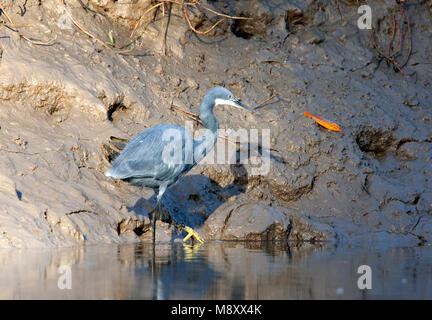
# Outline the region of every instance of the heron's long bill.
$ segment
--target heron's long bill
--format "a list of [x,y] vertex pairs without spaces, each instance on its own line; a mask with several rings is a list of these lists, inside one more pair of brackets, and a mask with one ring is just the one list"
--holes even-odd
[[236,107],[245,109],[253,113],[255,112],[255,110],[249,107],[240,100],[235,100],[234,103],[237,104]]
[[239,100],[237,99],[230,100],[220,99],[216,99],[216,105],[229,105],[240,109],[244,109],[249,111],[250,112],[254,113],[256,111],[252,109]]

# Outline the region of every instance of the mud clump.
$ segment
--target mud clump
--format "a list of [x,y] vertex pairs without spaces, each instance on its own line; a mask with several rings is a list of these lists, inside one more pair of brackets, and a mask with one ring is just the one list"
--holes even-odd
[[285,20],[286,28],[288,31],[292,31],[295,26],[302,25],[306,25],[309,23],[307,18],[305,17],[303,12],[297,8],[292,8],[294,9],[288,9],[285,14]]
[[[235,36],[240,37],[244,39],[249,39],[255,36],[259,36],[263,38],[267,36],[266,24],[268,24],[271,20],[270,16],[267,15],[262,17],[256,18],[249,17],[251,20],[235,20],[231,27],[231,31]],[[245,13],[240,15],[243,16],[248,17]]]
[[[207,232],[211,238],[230,240],[248,239],[246,240],[284,240],[288,239],[290,227],[288,219],[281,211],[258,203],[250,203],[241,205],[235,204],[227,210],[225,207],[223,211],[218,211],[211,215],[203,227],[211,231]],[[219,220],[223,220],[222,224]]]
[[[139,1],[132,1],[129,3],[121,1],[101,0],[91,0],[87,3],[92,6],[98,13],[103,15],[117,22],[126,27],[130,28],[134,28],[135,24],[141,19],[146,11],[153,5],[151,0]],[[144,22],[152,19],[149,14],[148,17],[144,16]],[[88,6],[85,8],[90,9],[90,7]]]
[[357,134],[356,141],[361,151],[365,152],[369,152],[377,155],[384,154],[393,144],[395,140],[393,136],[387,131],[383,131],[371,128],[366,127],[361,129],[359,133]]

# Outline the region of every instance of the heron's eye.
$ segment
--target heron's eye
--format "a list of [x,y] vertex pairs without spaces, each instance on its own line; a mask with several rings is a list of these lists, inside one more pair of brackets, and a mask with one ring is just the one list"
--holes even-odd
[[228,96],[229,100],[233,100],[234,99],[233,95],[230,95]]

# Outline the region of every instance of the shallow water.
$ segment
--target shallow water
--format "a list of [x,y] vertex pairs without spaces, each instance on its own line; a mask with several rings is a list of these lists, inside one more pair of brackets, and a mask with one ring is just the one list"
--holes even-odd
[[[384,299],[389,298],[432,299],[432,246],[402,248],[343,248],[327,244],[304,244],[253,242],[211,242],[200,246],[186,246],[180,243],[156,245],[154,257],[151,244],[103,245],[85,246],[52,250],[20,249],[0,249],[0,299],[195,299]],[[360,276],[357,272],[359,265],[369,265],[372,272],[372,289],[360,290],[356,284]]]

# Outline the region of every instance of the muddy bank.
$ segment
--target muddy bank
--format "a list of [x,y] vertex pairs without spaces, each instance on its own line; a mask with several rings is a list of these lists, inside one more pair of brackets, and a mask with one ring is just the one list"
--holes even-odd
[[[271,129],[270,172],[254,176],[251,165],[199,165],[164,195],[163,210],[174,219],[194,227],[207,239],[259,239],[324,240],[358,243],[416,244],[431,240],[432,234],[432,123],[431,71],[432,25],[430,4],[425,1],[405,4],[405,9],[410,18],[413,52],[402,75],[384,61],[378,62],[368,31],[357,28],[357,6],[354,2],[280,1],[201,1],[204,6],[226,14],[251,17],[249,21],[226,19],[204,36],[191,31],[180,7],[174,5],[144,16],[131,37],[137,22],[150,6],[150,2],[96,1],[67,3],[68,12],[55,1],[27,1],[26,7],[6,0],[1,19],[12,27],[0,29],[0,247],[68,246],[78,243],[115,243],[149,240],[150,234],[148,213],[156,201],[150,189],[142,191],[125,183],[107,179],[102,173],[110,167],[106,144],[112,136],[129,139],[146,128],[161,123],[175,123],[184,126],[187,116],[174,107],[197,113],[202,96],[213,86],[222,84],[251,106],[256,106],[277,91],[277,96],[257,109],[257,114],[247,114],[223,107],[215,111],[221,128]],[[392,16],[398,17],[399,5],[377,0],[372,7],[377,44],[384,49],[392,32]],[[204,32],[220,19],[209,11],[190,7],[189,12],[190,23],[200,32]],[[324,129],[302,114],[305,110],[332,120],[342,127],[344,135]],[[168,223],[159,222],[159,241],[180,241],[181,237]],[[108,33],[113,35],[113,49]]]

